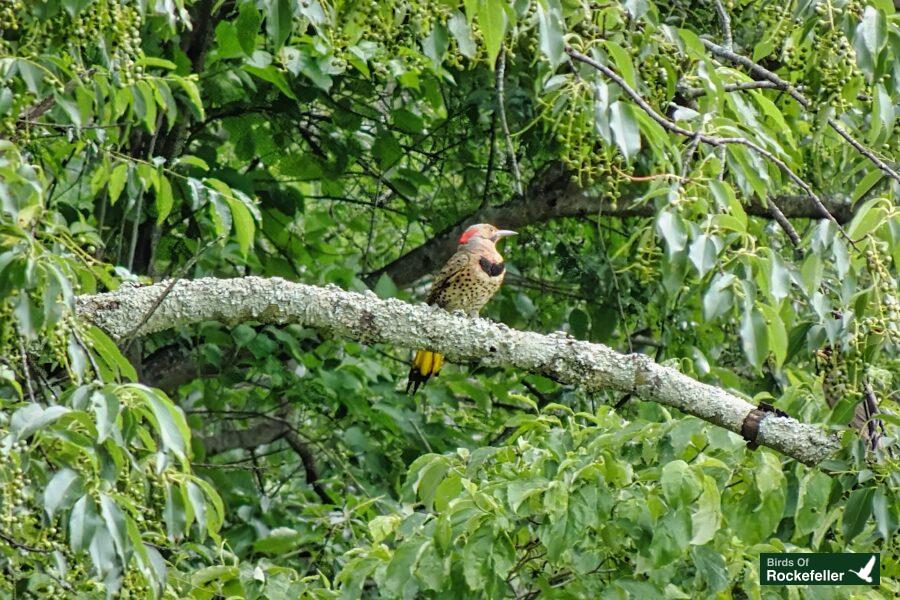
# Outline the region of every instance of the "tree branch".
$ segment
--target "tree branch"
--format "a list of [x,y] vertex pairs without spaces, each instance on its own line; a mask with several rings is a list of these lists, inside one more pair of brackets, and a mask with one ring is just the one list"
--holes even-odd
[[[450,314],[437,307],[408,304],[395,299],[380,300],[372,293],[360,294],[343,291],[334,286],[318,287],[272,278],[245,277],[233,279],[207,278],[178,282],[138,333],[143,335],[211,320],[233,323],[249,321],[278,324],[297,323],[318,329],[327,335],[359,341],[439,350],[456,362],[479,361],[492,366],[504,366],[538,374],[591,391],[605,389],[631,393],[644,400],[665,404],[737,433],[755,406],[724,390],[697,381],[677,371],[659,365],[643,354],[622,355],[603,345],[579,341],[561,334],[548,335],[516,330],[482,319],[470,319]],[[123,288],[114,292],[77,297],[77,316],[97,325],[117,339],[133,329],[134,315],[145,314],[168,285],[168,281],[148,286]],[[840,446],[837,436],[787,417],[766,413],[761,419],[757,442],[813,466],[832,455]]]
[[[388,264],[368,274],[366,280],[372,283],[385,273],[399,286],[409,285],[427,273],[435,272],[452,253],[461,232],[471,223],[490,222],[506,228],[516,228],[542,223],[559,218],[579,218],[601,214],[608,217],[652,217],[657,212],[652,204],[640,202],[642,194],[635,193],[630,197],[622,197],[616,205],[609,204],[598,191],[585,189],[572,182],[568,172],[560,164],[554,164],[536,176],[523,195],[515,197],[502,205],[481,207],[433,236],[424,244],[402,255]],[[824,219],[820,210],[804,195],[786,195],[776,198],[784,215],[788,218]],[[826,199],[828,211],[841,223],[847,223],[852,217],[851,205]],[[771,219],[770,208],[754,200],[744,207],[749,215]]]
[[301,439],[286,418],[270,417],[251,427],[241,430],[230,430],[206,437],[202,442],[208,455],[220,454],[233,449],[251,449],[283,439],[298,456],[302,463],[307,483],[311,486],[323,503],[334,504],[334,499],[330,497],[321,483],[313,454],[309,448]]

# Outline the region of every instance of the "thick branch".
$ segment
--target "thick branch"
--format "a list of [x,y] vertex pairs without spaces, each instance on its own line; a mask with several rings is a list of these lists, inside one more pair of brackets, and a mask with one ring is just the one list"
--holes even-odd
[[269,418],[247,429],[226,431],[204,438],[203,445],[208,455],[220,454],[233,449],[251,449],[283,439],[298,456],[302,464],[307,482],[324,503],[333,504],[334,502],[321,483],[313,453],[297,434],[286,419],[278,418]]
[[[555,164],[536,176],[524,193],[501,205],[482,207],[436,234],[425,243],[370,274],[367,279],[374,282],[383,274],[388,274],[396,284],[402,286],[409,285],[427,273],[435,272],[452,253],[462,231],[471,223],[488,222],[511,229],[537,224],[560,218],[577,218],[600,215],[618,217],[653,217],[657,212],[651,203],[641,203],[641,195],[620,198],[613,206],[603,196],[601,190],[587,190],[572,182],[570,175],[561,165]],[[821,212],[806,195],[785,195],[776,199],[784,215],[789,218],[823,219]],[[846,223],[853,217],[850,205],[826,200],[828,210],[840,223]],[[744,206],[748,214],[764,218],[772,218],[768,207],[756,200]]]
[[206,453],[210,456],[237,449],[251,449],[277,441],[287,435],[292,430],[288,421],[275,419],[271,420],[267,419],[247,429],[228,430],[203,438],[202,443]]
[[[448,313],[437,307],[408,304],[395,299],[381,300],[371,293],[361,295],[330,286],[324,288],[289,282],[279,278],[248,277],[233,279],[206,278],[178,283],[137,333],[143,335],[211,320],[233,323],[252,321],[277,324],[296,323],[319,329],[327,335],[360,341],[439,350],[451,360],[459,362],[476,361],[542,375],[590,390],[612,389],[676,408],[736,433],[740,431],[744,420],[754,408],[750,403],[726,391],[695,380],[675,370],[657,364],[643,354],[622,355],[605,346],[576,340],[562,334],[547,335],[516,330],[482,319],[470,319]],[[77,297],[77,314],[118,338],[131,332],[137,315],[145,315],[168,286],[167,281],[145,287],[125,288],[109,293]],[[770,414],[763,416],[756,441],[812,466],[831,456],[840,447],[836,437],[817,427]]]

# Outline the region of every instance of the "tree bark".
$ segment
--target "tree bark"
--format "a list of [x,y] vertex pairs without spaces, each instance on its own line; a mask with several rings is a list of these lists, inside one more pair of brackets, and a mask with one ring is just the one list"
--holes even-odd
[[[277,324],[297,323],[319,329],[323,334],[367,343],[382,343],[413,348],[424,347],[444,353],[449,360],[458,362],[479,361],[491,366],[503,366],[541,375],[591,391],[605,389],[631,393],[641,399],[665,404],[739,434],[754,405],[727,391],[697,381],[677,371],[657,364],[645,354],[622,355],[604,345],[578,341],[560,332],[548,335],[514,329],[483,319],[469,319],[432,306],[409,304],[395,299],[381,300],[369,291],[365,294],[346,292],[334,286],[319,287],[289,282],[279,278],[248,277],[232,279],[207,278],[178,281],[160,304],[156,302],[169,286],[167,281],[144,287],[124,287],[114,292],[77,297],[77,316],[102,328],[115,339],[132,333],[136,323],[144,323],[134,334],[143,335],[211,320],[234,324],[247,321]],[[756,441],[812,466],[830,457],[840,446],[837,436],[818,427],[767,412],[761,420]]]

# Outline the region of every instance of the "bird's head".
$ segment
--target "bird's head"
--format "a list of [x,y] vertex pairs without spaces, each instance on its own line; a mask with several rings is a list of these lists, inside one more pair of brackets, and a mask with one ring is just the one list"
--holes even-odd
[[509,236],[518,235],[515,231],[499,229],[491,224],[486,224],[482,223],[473,225],[469,227],[464,231],[459,239],[459,244],[463,245],[487,241],[494,243],[505,237]]

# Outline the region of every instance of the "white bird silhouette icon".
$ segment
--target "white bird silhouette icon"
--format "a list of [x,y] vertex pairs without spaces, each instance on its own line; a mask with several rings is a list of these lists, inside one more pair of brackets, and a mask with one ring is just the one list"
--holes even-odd
[[872,582],[871,572],[875,563],[876,557],[874,554],[860,571],[855,571],[851,569],[849,571],[868,583]]

